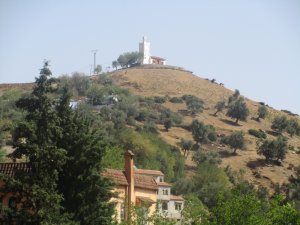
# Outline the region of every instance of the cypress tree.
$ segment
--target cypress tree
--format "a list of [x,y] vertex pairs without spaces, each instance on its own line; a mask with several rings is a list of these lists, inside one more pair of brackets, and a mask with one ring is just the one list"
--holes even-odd
[[10,156],[14,159],[25,157],[28,163],[29,171],[21,170],[17,172],[13,179],[7,180],[5,188],[15,193],[16,199],[16,203],[21,207],[15,207],[10,213],[10,217],[19,224],[61,224],[67,222],[67,217],[61,214],[61,205],[62,195],[57,192],[57,185],[58,175],[64,165],[66,157],[66,150],[57,147],[56,138],[62,135],[62,131],[58,123],[59,119],[53,106],[55,102],[48,96],[53,90],[54,79],[48,78],[52,75],[48,67],[48,62],[46,62],[40,72],[40,76],[36,79],[35,86],[31,95],[20,99],[16,103],[17,107],[27,112],[25,121],[18,124],[13,134],[13,143],[15,150]]

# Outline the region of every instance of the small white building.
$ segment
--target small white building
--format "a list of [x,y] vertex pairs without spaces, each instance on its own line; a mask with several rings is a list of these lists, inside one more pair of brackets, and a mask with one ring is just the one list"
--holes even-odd
[[150,41],[149,43],[144,35],[142,42],[139,43],[139,53],[141,53],[143,57],[142,62],[142,64],[153,64],[166,65],[166,59],[159,57],[155,56],[151,56],[150,49]]

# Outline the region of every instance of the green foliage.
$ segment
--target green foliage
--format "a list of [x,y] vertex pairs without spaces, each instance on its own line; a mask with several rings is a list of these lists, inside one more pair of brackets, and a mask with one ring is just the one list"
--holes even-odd
[[184,164],[184,160],[181,155],[179,150],[174,148],[167,144],[160,138],[155,134],[147,132],[140,132],[134,131],[130,129],[126,129],[120,133],[118,138],[122,147],[125,149],[131,149],[135,155],[135,163],[138,168],[151,169],[158,170],[162,171],[165,175],[167,180],[175,180],[181,176],[182,176]]
[[14,218],[20,223],[25,224],[31,223],[40,224],[57,224],[68,218],[61,212],[61,202],[63,198],[57,189],[58,174],[61,171],[66,160],[66,151],[56,146],[56,138],[62,136],[62,131],[59,125],[59,119],[55,111],[54,102],[48,97],[52,90],[53,79],[49,79],[51,72],[48,67],[48,62],[45,62],[44,66],[41,70],[39,78],[36,78],[35,86],[32,93],[29,97],[25,97],[18,100],[16,106],[28,112],[27,113],[25,120],[17,125],[13,135],[13,139],[15,150],[10,156],[14,158],[19,158],[25,156],[31,169],[28,171],[19,171],[14,178],[10,178],[6,182],[4,193],[10,190],[17,190],[18,196],[15,203],[21,204],[21,208],[15,208],[12,213]]
[[207,208],[195,194],[190,194],[186,196],[185,197],[185,203],[184,208],[182,211],[182,215],[183,219],[181,223],[181,224],[186,225],[192,225],[190,224],[197,225],[205,224],[208,222],[209,212]]
[[164,122],[164,126],[167,132],[168,132],[168,130],[172,127],[173,123],[171,119],[166,119]]
[[207,140],[214,141],[216,140],[215,128],[211,125],[206,125],[202,122],[197,120],[193,120],[191,126],[190,124],[190,129],[192,133],[194,141],[198,144],[200,143],[201,144],[206,143],[209,141]]
[[196,174],[193,178],[194,182],[194,189],[193,191],[197,194],[198,198],[210,208],[216,205],[218,196],[221,193],[227,194],[231,185],[227,176],[222,168],[220,168],[214,164],[203,163],[198,165]]
[[262,105],[260,105],[258,109],[258,115],[257,120],[260,121],[258,120],[266,118],[267,114],[268,116],[268,111],[266,106]]
[[244,135],[242,131],[237,131],[235,132],[234,132],[228,136],[223,137],[221,141],[223,143],[230,146],[234,151],[235,154],[236,152],[236,150],[239,149],[244,149],[245,143],[244,139]]
[[230,117],[236,119],[236,121],[237,125],[239,120],[246,121],[247,118],[249,114],[249,109],[247,107],[245,102],[243,98],[240,98],[238,99],[230,104],[229,104],[227,113],[225,114]]
[[199,150],[195,152],[192,158],[194,162],[198,165],[205,163],[206,164],[218,165],[221,164],[222,161],[218,152],[212,151],[207,151],[200,149]]
[[72,74],[71,80],[71,84],[73,88],[74,94],[80,96],[85,96],[90,86],[90,81],[87,75],[80,73],[76,72]]
[[191,111],[193,115],[199,112],[202,112],[204,108],[204,104],[203,100],[195,96],[191,95],[184,95],[182,98],[185,102],[188,109],[189,110]]
[[101,65],[97,65],[95,69],[94,68],[94,73],[98,75],[99,74],[102,72],[102,66]]
[[258,143],[257,153],[260,155],[264,155],[266,159],[266,161],[275,160],[279,161],[280,160],[284,160],[287,150],[287,139],[281,136],[280,136],[275,140],[266,140],[262,141],[264,142]]
[[261,130],[249,129],[248,132],[249,134],[254,136],[258,138],[265,139],[266,139],[267,136],[265,132]]
[[193,142],[189,140],[185,139],[182,138],[179,144],[180,147],[184,153],[184,157],[187,157],[189,152],[192,148],[193,146]]
[[183,102],[182,98],[176,97],[172,97],[172,99],[171,97],[169,101],[173,103],[183,103]]
[[140,63],[140,62],[142,58],[142,54],[138,52],[127,52],[122,54],[118,57],[117,61],[122,68],[127,68],[135,65]]
[[296,119],[291,119],[287,121],[289,122],[288,123],[286,129],[287,133],[290,134],[291,138],[292,137],[296,134],[296,135],[300,135],[300,125],[298,124],[298,120]]
[[154,102],[157,103],[161,104],[166,102],[166,98],[164,97],[158,96],[154,96]]
[[274,130],[280,133],[281,133],[287,128],[288,124],[288,120],[286,116],[284,115],[282,116],[276,116],[273,121],[271,127]]
[[229,96],[228,101],[228,105],[229,105],[235,101],[240,97],[240,93],[239,90],[236,89],[233,95]]
[[116,60],[112,62],[112,66],[116,71],[118,69],[119,65],[118,61]]
[[105,149],[105,153],[102,160],[102,167],[105,168],[118,169],[123,170],[124,168],[124,151],[121,147],[117,146],[111,146],[113,147],[107,146]]
[[225,101],[223,100],[222,100],[218,102],[217,103],[214,108],[216,109],[216,113],[215,111],[214,116],[218,116],[217,115],[218,112],[222,112],[224,109],[226,105]]
[[236,225],[240,225],[267,224],[264,217],[265,213],[265,204],[259,201],[254,194],[249,194],[245,195],[237,193],[227,200],[221,197],[219,197],[216,207],[214,207],[213,212],[212,220],[211,224],[215,224],[230,225],[234,224]]

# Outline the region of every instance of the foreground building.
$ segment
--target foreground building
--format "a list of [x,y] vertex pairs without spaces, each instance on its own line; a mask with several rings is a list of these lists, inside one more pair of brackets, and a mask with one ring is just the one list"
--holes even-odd
[[104,176],[112,178],[116,184],[114,191],[118,194],[118,198],[112,199],[116,204],[117,220],[120,222],[128,219],[132,205],[138,206],[144,213],[145,220],[153,214],[158,206],[159,212],[162,216],[176,220],[180,224],[181,216],[181,212],[184,206],[184,199],[180,196],[171,195],[171,184],[164,182],[164,175],[161,171],[155,170],[150,170],[136,169],[134,166],[133,159],[134,155],[131,151],[127,151],[124,156],[125,158],[125,166],[124,170],[107,169],[103,174]]

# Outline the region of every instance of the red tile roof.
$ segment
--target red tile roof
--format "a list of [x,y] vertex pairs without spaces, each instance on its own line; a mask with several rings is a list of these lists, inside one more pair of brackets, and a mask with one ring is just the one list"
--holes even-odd
[[128,183],[126,178],[125,175],[124,171],[113,169],[105,169],[105,171],[101,174],[106,177],[111,178],[118,184],[121,185],[128,186]]
[[178,196],[172,195],[170,196],[170,200],[177,201],[184,201],[183,197],[182,196]]
[[167,187],[171,187],[172,185],[166,182],[158,182],[157,185],[160,186]]
[[2,173],[10,177],[13,177],[16,171],[18,170],[29,171],[29,167],[28,163],[0,163],[0,173]]
[[[157,190],[158,188],[158,187],[155,181],[152,177],[140,174],[135,174],[134,179],[135,177],[135,187],[143,188],[148,189]],[[103,173],[104,176],[112,178],[118,185],[121,185],[128,186],[128,183],[124,171],[113,169],[106,169]]]
[[157,170],[149,170],[139,169],[135,169],[135,173],[138,174],[148,175],[159,176],[164,176],[164,175],[161,171]]
[[151,58],[159,60],[166,60],[166,59],[159,57],[155,56],[151,56]]
[[156,202],[150,198],[141,196],[136,196],[136,199],[139,201],[152,204]]

